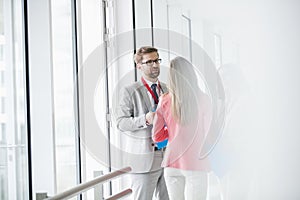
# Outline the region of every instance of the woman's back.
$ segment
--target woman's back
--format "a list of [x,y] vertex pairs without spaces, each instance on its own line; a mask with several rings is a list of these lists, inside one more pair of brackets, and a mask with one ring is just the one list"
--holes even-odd
[[[172,97],[170,93],[163,96],[160,101],[159,105],[156,112],[156,116],[154,120],[153,137],[154,141],[161,141],[168,137],[169,142],[165,153],[165,157],[162,166],[166,167],[170,167],[182,169],[187,170],[204,170],[206,171],[210,169],[208,160],[206,158],[202,160],[199,159],[199,155],[207,133],[208,131],[211,119],[211,110],[210,101],[207,95],[201,92],[200,92],[196,101],[200,101],[194,105],[188,105],[193,107],[197,111],[197,115],[194,116],[189,122],[185,123],[180,123],[172,113],[171,109]],[[162,128],[165,124],[167,126],[168,132],[162,130]]]

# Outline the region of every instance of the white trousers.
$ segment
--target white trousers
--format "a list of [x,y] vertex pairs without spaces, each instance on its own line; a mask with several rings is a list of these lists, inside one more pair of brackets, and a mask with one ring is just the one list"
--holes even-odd
[[202,171],[195,171],[183,170],[175,168],[171,168],[167,167],[166,169],[165,167],[164,173],[165,179],[170,200],[206,200],[207,195],[208,181],[208,172]]

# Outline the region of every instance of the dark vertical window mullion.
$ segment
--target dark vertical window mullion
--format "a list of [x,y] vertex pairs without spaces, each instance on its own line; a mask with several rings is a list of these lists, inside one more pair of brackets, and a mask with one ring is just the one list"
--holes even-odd
[[[72,11],[71,15],[72,19],[72,30],[73,38],[72,42],[73,48],[73,61],[74,71],[73,69],[74,74],[73,78],[74,86],[74,101],[75,121],[75,134],[78,134],[75,136],[76,143],[75,141],[76,149],[76,156],[77,176],[77,182],[78,184],[82,183],[82,174],[81,169],[82,171],[81,164],[82,166],[81,159],[81,147],[80,142],[81,144],[80,135],[80,120],[79,99],[79,74],[78,59],[78,55],[77,34],[77,12],[76,0],[71,0]],[[82,200],[82,196],[81,193],[78,197],[78,199]]]
[[[133,24],[133,41],[134,51],[134,55],[136,52],[136,30],[135,15],[135,0],[132,0],[132,8]],[[134,76],[134,81],[137,81],[137,72],[136,63],[134,62],[134,74],[135,78]]]
[[154,25],[153,12],[153,0],[150,0],[150,13],[151,27],[151,36],[152,46],[154,46],[154,28],[153,30]]
[[29,32],[28,27],[28,4],[27,0],[23,0],[23,14],[24,20],[23,22],[24,26],[23,31],[24,29],[24,53],[25,73],[25,86],[26,92],[25,90],[26,100],[26,111],[27,131],[27,146],[28,166],[28,195],[29,199],[33,199],[32,175],[32,164],[31,143],[31,125],[30,104],[30,84],[29,79],[30,81],[29,74],[29,43],[28,36]]

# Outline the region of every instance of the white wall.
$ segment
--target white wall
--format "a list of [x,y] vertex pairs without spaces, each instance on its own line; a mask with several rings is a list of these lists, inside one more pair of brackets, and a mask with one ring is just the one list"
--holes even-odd
[[[233,73],[227,73],[227,77],[233,76],[231,84],[238,80],[235,85],[246,83],[245,92],[249,89],[247,99],[244,99],[244,107],[231,112],[233,121],[228,132],[233,133],[231,139],[236,140],[227,143],[231,147],[235,147],[234,151],[245,158],[235,162],[237,170],[233,171],[231,181],[230,198],[234,195],[238,196],[243,191],[243,196],[252,199],[282,199],[286,198],[297,199],[300,195],[296,188],[299,183],[298,177],[299,173],[297,169],[300,165],[299,156],[299,148],[296,143],[299,139],[299,127],[296,121],[299,110],[299,80],[297,76],[299,72],[299,60],[297,55],[299,51],[299,25],[299,2],[293,1],[219,1],[194,1],[190,0],[184,5],[190,9],[192,14],[197,20],[201,19],[207,23],[211,29],[204,25],[204,36],[203,40],[204,48],[213,57],[211,42],[206,38],[216,32],[222,36],[223,64],[234,64],[244,74],[244,79],[240,79]],[[229,89],[237,89],[233,84]]]

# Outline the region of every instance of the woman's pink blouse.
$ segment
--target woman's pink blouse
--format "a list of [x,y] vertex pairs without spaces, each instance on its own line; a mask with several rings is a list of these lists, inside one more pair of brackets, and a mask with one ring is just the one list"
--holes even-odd
[[198,108],[199,112],[198,118],[194,120],[186,125],[181,125],[173,118],[171,110],[171,94],[166,94],[161,97],[158,105],[154,119],[152,133],[152,138],[154,142],[159,142],[168,139],[168,144],[165,152],[164,159],[162,163],[162,167],[169,167],[181,169],[186,170],[194,170],[209,171],[210,167],[208,158],[199,159],[201,150],[209,129],[211,121],[212,115],[211,102],[207,95],[206,96],[203,92],[200,97],[200,101],[197,106],[196,104],[194,109]]

